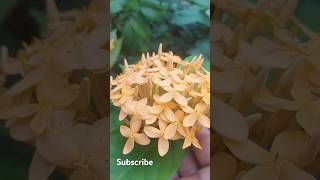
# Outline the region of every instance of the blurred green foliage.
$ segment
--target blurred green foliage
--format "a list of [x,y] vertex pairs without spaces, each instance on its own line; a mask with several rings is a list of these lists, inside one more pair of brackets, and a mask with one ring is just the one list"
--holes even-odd
[[[110,15],[111,29],[116,33],[117,37],[122,38],[122,47],[120,57],[116,59],[122,64],[122,60],[127,57],[129,64],[134,63],[141,55],[141,53],[145,53],[148,51],[156,51],[160,43],[163,43],[164,51],[172,51],[180,56],[185,57],[191,55],[197,55],[202,54],[208,62],[210,58],[210,42],[209,44],[210,24],[209,11],[210,5],[209,0],[179,0],[175,1],[169,0],[110,0]],[[118,66],[113,69],[112,73],[118,73],[122,70]]]

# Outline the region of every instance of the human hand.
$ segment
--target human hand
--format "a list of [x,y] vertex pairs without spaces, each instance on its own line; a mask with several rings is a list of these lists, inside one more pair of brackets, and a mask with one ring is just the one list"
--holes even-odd
[[182,162],[181,166],[177,172],[177,173],[173,178],[173,180],[210,180],[210,133],[209,129],[203,128],[197,135],[197,137],[202,147],[202,149],[192,148],[191,150],[187,150],[184,158]]

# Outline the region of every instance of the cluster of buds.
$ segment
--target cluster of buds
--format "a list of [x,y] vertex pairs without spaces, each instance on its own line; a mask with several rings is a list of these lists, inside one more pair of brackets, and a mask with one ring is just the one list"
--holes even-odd
[[315,180],[320,174],[319,162],[320,129],[319,97],[320,93],[319,64],[320,43],[319,36],[303,25],[293,14],[299,0],[282,0],[276,1],[260,0],[255,4],[239,1],[228,0],[214,2],[215,8],[213,22],[213,43],[211,47],[215,50],[213,56],[214,89],[213,114],[214,118],[213,125],[214,132],[213,139],[213,180],[256,180],[261,178],[271,180],[287,180],[292,179]]
[[101,38],[106,36],[106,29],[105,12],[101,3],[93,1],[87,9],[63,12],[59,12],[54,0],[46,0],[48,15],[48,32],[44,38],[35,40],[29,44],[23,44],[25,48],[19,51],[17,57],[9,57],[7,48],[2,48],[0,80],[4,76],[18,74],[22,77],[19,81],[9,88],[2,87],[0,98],[0,120],[6,120],[5,126],[9,129],[10,136],[18,141],[33,145],[36,149],[29,170],[29,180],[42,179],[48,179],[55,169],[58,169],[70,179],[86,179],[101,180],[106,179],[105,169],[106,165],[107,110],[104,100],[106,96],[107,84],[106,80],[107,64],[106,58],[107,54],[107,38]]
[[125,71],[114,79],[111,76],[110,98],[113,104],[121,109],[119,115],[119,120],[124,122],[120,127],[120,131],[123,136],[128,138],[123,149],[124,154],[130,153],[134,147],[135,142],[141,145],[147,145],[151,142],[149,138],[158,138],[158,151],[160,156],[164,156],[169,150],[169,140],[173,140],[184,139],[183,149],[192,145],[198,148],[202,148],[196,137],[196,133],[202,128],[210,128],[210,121],[209,117],[210,105],[210,73],[205,70],[202,66],[204,60],[201,56],[192,58],[191,62],[183,61],[180,57],[175,55],[171,52],[163,52],[161,43],[157,54],[142,55],[141,59],[137,64],[129,65],[125,59],[124,63]]

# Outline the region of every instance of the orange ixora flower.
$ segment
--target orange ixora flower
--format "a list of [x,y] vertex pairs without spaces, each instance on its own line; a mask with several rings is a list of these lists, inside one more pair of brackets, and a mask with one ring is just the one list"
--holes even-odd
[[149,138],[143,133],[139,133],[140,128],[142,123],[141,119],[133,117],[130,122],[130,128],[126,126],[122,125],[120,127],[120,132],[123,136],[128,138],[125,145],[123,150],[123,154],[127,154],[131,152],[133,150],[135,142],[141,145],[148,145],[150,142]]
[[[169,140],[185,139],[185,143],[183,149],[192,145],[200,149],[201,146],[195,137],[198,130],[203,127],[210,128],[210,121],[209,117],[210,105],[210,74],[202,66],[204,60],[201,55],[193,58],[190,62],[184,61],[178,56],[174,55],[173,52],[163,52],[161,43],[157,54],[153,53],[151,54],[142,55],[141,59],[136,64],[130,65],[124,60],[124,69],[123,73],[115,78],[110,77],[110,99],[113,105],[120,108],[119,121],[126,123],[128,120],[131,128],[121,125],[120,130],[122,135],[128,138],[123,150],[124,155],[132,151],[135,142],[146,146],[147,142],[145,136],[158,139],[158,151],[161,157],[168,153],[169,149]],[[138,131],[141,128],[143,132]],[[138,133],[140,137],[136,137]]]
[[183,146],[182,148],[184,149],[192,145],[193,145],[198,148],[201,149],[202,149],[202,148],[196,136],[197,128],[198,127],[194,126],[190,129],[184,128],[185,132],[183,136],[185,137]]
[[202,125],[205,127],[210,128],[210,120],[205,114],[209,112],[207,112],[209,107],[204,103],[198,103],[197,105],[196,103],[195,109],[193,109],[189,107],[188,106],[183,108],[187,113],[191,113],[190,114],[186,116],[183,122],[183,124],[185,127],[189,127],[194,125],[196,122],[197,121]]
[[144,127],[144,131],[148,137],[153,138],[159,138],[158,143],[158,151],[161,157],[162,156],[163,156],[168,152],[169,148],[169,142],[168,138],[165,137],[165,132],[167,128],[167,123],[161,120],[159,122],[158,120],[159,129],[156,128],[151,126],[146,126]]

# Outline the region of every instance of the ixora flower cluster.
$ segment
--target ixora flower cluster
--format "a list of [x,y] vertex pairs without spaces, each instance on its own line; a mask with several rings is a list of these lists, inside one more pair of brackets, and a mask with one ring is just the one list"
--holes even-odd
[[198,148],[202,148],[196,137],[196,133],[202,128],[210,128],[209,110],[210,106],[210,73],[205,70],[202,66],[204,60],[201,56],[195,57],[189,62],[183,61],[180,57],[175,55],[171,52],[163,52],[161,43],[157,54],[145,55],[143,54],[141,59],[137,64],[129,65],[125,59],[123,74],[119,75],[114,79],[111,77],[110,97],[113,105],[121,108],[119,115],[119,120],[126,122],[119,127],[121,133],[127,140],[123,149],[124,154],[130,153],[134,147],[135,142],[141,145],[147,145],[151,142],[149,138],[158,138],[158,151],[160,156],[164,156],[169,150],[169,140],[184,139],[183,149],[193,145]]
[[[24,49],[19,52],[17,56],[13,58],[8,56],[8,51],[4,46],[2,50],[0,79],[2,84],[7,75],[18,74],[23,77],[10,88],[2,87],[0,97],[0,120],[6,120],[5,125],[9,130],[11,137],[16,140],[35,147],[35,152],[29,170],[29,180],[48,179],[55,169],[64,174],[71,180],[87,179],[94,180],[106,180],[106,171],[107,111],[104,100],[106,96],[107,84],[106,79],[107,63],[106,59],[108,40],[100,37],[106,36],[105,12],[102,5],[94,1],[87,9],[80,11],[59,12],[53,0],[47,0],[48,20],[48,32],[45,38],[35,40],[29,45],[24,44]],[[97,57],[91,57],[93,53]]]
[[224,1],[214,1],[215,8],[213,22],[213,47],[214,51],[213,72],[214,91],[213,112],[214,119],[213,124],[214,133],[213,138],[213,180],[256,180],[260,179],[273,180],[315,180],[320,174],[320,113],[319,109],[320,105],[320,37],[302,24],[293,14],[299,0],[281,0],[277,1],[259,0],[256,4],[246,3],[249,1],[222,0]]

